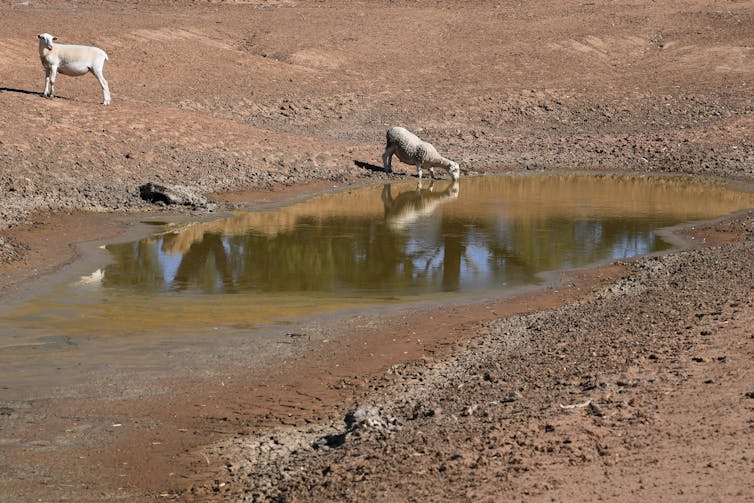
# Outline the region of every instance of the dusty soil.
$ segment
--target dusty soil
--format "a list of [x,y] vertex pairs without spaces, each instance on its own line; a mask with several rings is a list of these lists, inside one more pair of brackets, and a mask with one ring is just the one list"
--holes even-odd
[[[412,177],[411,167],[387,176],[378,168],[386,126],[401,124],[413,129],[461,165],[463,175],[524,170],[582,169],[680,173],[754,181],[754,47],[754,1],[497,2],[428,1],[70,2],[33,0],[0,5],[0,294],[9,301],[29,284],[77,257],[76,240],[110,237],[129,228],[127,215],[168,211],[140,200],[137,186],[147,181],[180,185],[217,199],[220,212],[239,199],[230,192],[249,188],[255,201],[288,198],[327,189]],[[465,306],[443,306],[312,322],[289,359],[255,370],[214,360],[212,373],[136,386],[124,377],[118,389],[89,390],[76,396],[0,403],[0,501],[324,500],[599,499],[747,500],[754,490],[754,330],[754,215],[748,213],[688,231],[694,247],[662,257],[645,258],[569,275],[547,290]],[[95,78],[58,77],[56,100],[44,100],[35,33],[52,32],[63,42],[92,44],[105,48],[113,105],[104,108]]]

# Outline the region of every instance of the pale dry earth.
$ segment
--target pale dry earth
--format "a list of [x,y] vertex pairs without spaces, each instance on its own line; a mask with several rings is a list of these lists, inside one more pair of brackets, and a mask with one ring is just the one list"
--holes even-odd
[[[129,228],[125,215],[164,212],[139,200],[138,186],[146,181],[180,185],[218,200],[221,212],[240,198],[230,192],[249,188],[252,201],[282,200],[317,192],[411,177],[411,166],[387,176],[379,168],[386,127],[397,123],[413,129],[461,165],[463,174],[579,169],[690,174],[754,182],[754,1],[556,1],[550,2],[424,1],[74,2],[30,0],[0,4],[0,288],[5,301],[76,256],[74,241],[110,237]],[[119,374],[117,387],[82,391],[76,396],[0,403],[0,501],[331,500],[603,500],[746,501],[754,494],[754,308],[754,215],[748,213],[690,231],[692,249],[573,274],[548,290],[510,299],[312,322],[285,364],[251,370],[236,359],[207,358],[208,373],[145,384]],[[42,99],[43,76],[35,34],[53,32],[62,42],[92,44],[105,48],[113,105],[104,108],[95,78],[58,77],[56,100]],[[347,412],[367,411],[366,421],[343,422]],[[217,371],[233,377],[218,384]]]

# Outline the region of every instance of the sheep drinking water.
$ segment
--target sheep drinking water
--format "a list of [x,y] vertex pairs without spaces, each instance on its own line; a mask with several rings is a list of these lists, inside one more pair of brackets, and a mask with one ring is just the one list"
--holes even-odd
[[37,35],[39,42],[39,53],[42,64],[45,70],[45,86],[43,95],[52,99],[55,95],[55,81],[58,72],[70,76],[81,76],[91,71],[99,81],[104,95],[103,104],[107,106],[110,102],[110,95],[108,83],[103,76],[103,66],[108,57],[105,51],[96,47],[76,45],[52,44],[58,38],[47,33]]
[[400,161],[416,166],[418,177],[422,178],[422,168],[429,168],[433,179],[435,178],[434,167],[441,167],[447,170],[455,181],[460,177],[460,170],[457,163],[441,156],[432,144],[424,141],[403,127],[396,127],[389,128],[386,134],[386,147],[382,157],[384,169],[387,173],[392,172],[392,156],[396,155]]

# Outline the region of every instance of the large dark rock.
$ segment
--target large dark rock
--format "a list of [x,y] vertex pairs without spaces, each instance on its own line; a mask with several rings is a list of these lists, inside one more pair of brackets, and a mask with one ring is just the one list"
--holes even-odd
[[206,198],[195,193],[186,187],[178,186],[167,186],[156,184],[151,182],[147,182],[139,187],[140,195],[142,199],[155,204],[186,206],[196,209],[211,209],[211,205]]

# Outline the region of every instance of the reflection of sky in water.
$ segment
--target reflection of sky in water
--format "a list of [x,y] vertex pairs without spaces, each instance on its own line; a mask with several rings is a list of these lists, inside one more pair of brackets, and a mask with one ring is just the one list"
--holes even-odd
[[654,241],[655,237],[654,232],[650,232],[651,239],[646,240],[638,239],[632,239],[627,236],[625,236],[615,244],[611,258],[615,260],[629,258],[635,256],[642,255],[650,253],[649,243]]
[[[670,245],[657,237],[655,230],[691,219],[710,218],[733,210],[712,208],[702,211],[688,201],[715,200],[715,194],[700,198],[698,187],[664,180],[656,186],[648,177],[521,177],[473,178],[461,181],[453,190],[447,182],[429,190],[403,185],[357,191],[344,195],[326,196],[271,212],[243,213],[217,221],[192,225],[134,244],[110,245],[113,261],[105,270],[104,286],[150,291],[161,290],[213,293],[250,291],[261,292],[326,292],[344,294],[393,295],[475,290],[532,284],[540,273],[666,250]],[[747,207],[750,198],[731,202],[730,206]]]
[[464,259],[461,264],[461,276],[463,279],[460,285],[462,289],[467,288],[471,285],[478,282],[480,278],[492,276],[492,265],[489,260],[490,253],[487,247],[474,243],[470,243],[465,248],[464,255]]
[[162,239],[157,240],[156,245],[158,252],[158,260],[164,272],[163,276],[165,279],[165,286],[168,287],[175,279],[178,268],[180,266],[182,255],[167,253],[162,250]]
[[[123,259],[132,267],[134,260],[140,273],[134,284],[149,287],[150,281],[157,290],[181,290],[198,288],[210,292],[229,292],[247,288],[265,290],[383,290],[387,293],[434,291],[461,291],[492,288],[511,283],[532,282],[539,271],[578,266],[592,260],[624,258],[657,250],[657,243],[653,232],[634,234],[615,233],[606,241],[603,223],[592,219],[567,222],[560,219],[533,222],[524,228],[502,215],[488,215],[484,218],[447,219],[439,208],[434,213],[394,231],[368,223],[368,219],[326,219],[315,225],[311,222],[295,226],[287,232],[270,236],[253,232],[240,236],[205,234],[193,240],[183,252],[171,251],[170,243],[178,237],[169,235],[143,241],[140,246],[111,247],[116,258],[125,250],[134,255]],[[374,283],[358,269],[376,268],[382,277]],[[115,262],[109,268],[110,278],[126,277]],[[276,278],[288,278],[290,284],[276,284]],[[380,251],[382,243],[389,243],[388,251]],[[368,229],[368,237],[359,238],[364,229]],[[155,257],[152,265],[144,258]]]

